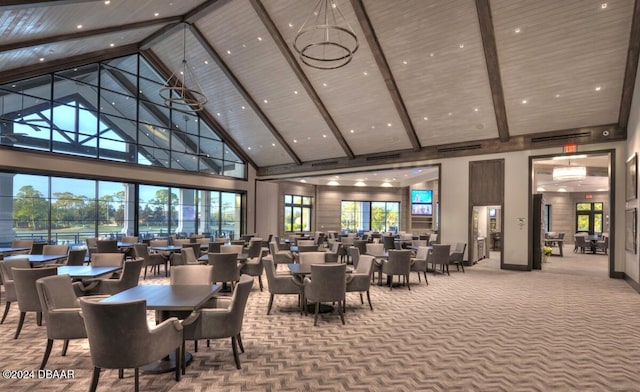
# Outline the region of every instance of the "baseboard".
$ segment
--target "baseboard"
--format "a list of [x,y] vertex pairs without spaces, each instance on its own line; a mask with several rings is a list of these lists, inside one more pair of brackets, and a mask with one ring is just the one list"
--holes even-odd
[[504,263],[501,267],[501,269],[507,270],[524,271],[531,271],[530,267],[527,265],[506,264],[505,264]]
[[625,281],[637,292],[640,293],[640,283],[639,283],[634,280],[629,276],[625,273],[624,274],[623,272]]

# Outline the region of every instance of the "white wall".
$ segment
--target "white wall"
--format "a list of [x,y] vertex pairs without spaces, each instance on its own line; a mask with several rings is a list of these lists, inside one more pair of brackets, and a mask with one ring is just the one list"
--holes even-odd
[[[630,115],[627,128],[627,148],[625,158],[631,157],[635,153],[640,154],[640,65],[639,65],[636,78],[633,98],[632,101]],[[624,251],[624,234],[620,239],[625,259],[624,272],[637,283],[640,283],[640,274],[639,255]],[[638,208],[638,200],[634,200],[626,203],[626,208]],[[624,194],[624,184],[620,193]],[[624,183],[624,176],[620,180]],[[639,245],[638,238],[638,234],[636,241]]]

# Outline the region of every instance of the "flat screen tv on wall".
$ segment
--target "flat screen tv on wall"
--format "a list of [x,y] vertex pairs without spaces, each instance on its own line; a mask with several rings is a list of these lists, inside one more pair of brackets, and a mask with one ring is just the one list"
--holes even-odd
[[411,202],[414,203],[432,203],[432,190],[420,189],[412,189],[411,192]]
[[412,215],[417,216],[432,216],[433,212],[433,205],[429,203],[421,204],[412,203]]

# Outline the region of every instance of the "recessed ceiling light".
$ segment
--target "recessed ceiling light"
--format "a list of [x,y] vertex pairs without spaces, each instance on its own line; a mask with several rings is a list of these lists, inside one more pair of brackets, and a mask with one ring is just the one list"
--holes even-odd
[[363,187],[367,185],[362,181],[357,181],[354,185],[359,187]]
[[227,50],[227,54],[231,54],[231,51],[229,50]]
[[244,110],[245,110],[245,106],[241,106],[241,109]]
[[452,116],[454,114],[452,112],[448,112],[448,116]]
[[328,182],[327,185],[332,186],[337,186],[340,184],[337,181],[333,180],[332,180]]
[[272,143],[272,146],[275,147],[277,145],[274,143]]
[[156,11],[154,14],[155,17],[158,17],[159,15],[158,11],[157,13]]
[[218,111],[217,116],[221,116],[221,112],[220,114]]
[[525,99],[524,99],[520,102],[523,104],[527,104],[529,102]]
[[322,83],[323,88],[324,87],[327,87],[327,83]]
[[293,142],[296,143],[297,143],[297,139],[294,139]]
[[560,188],[556,191],[561,192],[566,192],[568,191],[564,188]]
[[595,89],[595,91],[601,91],[601,86],[596,86]]
[[365,70],[363,73],[364,76],[367,76],[368,74]]
[[265,99],[262,101],[266,104],[269,102],[267,101],[269,100]]
[[294,94],[297,95],[298,93],[297,89],[295,92],[294,90]]
[[460,43],[462,44],[459,44],[459,48],[462,48],[460,49],[464,48],[464,44]]
[[291,28],[293,28],[293,24],[291,23],[290,23],[287,25]]
[[43,58],[39,58],[39,61],[42,62],[46,59],[42,57]]
[[242,44],[242,47],[245,48],[246,48],[246,44]]
[[474,112],[478,112],[479,110],[479,108],[474,108]]
[[105,0],[104,3],[105,5],[109,5],[110,4],[110,0]]
[[392,123],[387,123],[387,126],[390,127],[392,126]]
[[301,179],[300,182],[302,183],[306,183],[307,181],[305,179]]
[[322,135],[323,138],[327,138],[327,135],[325,134]]
[[371,129],[375,129],[375,125],[373,125],[372,124]]
[[110,47],[114,47],[116,45],[114,43],[110,43]]
[[262,41],[262,37],[259,36],[257,39],[259,40],[257,41]]
[[428,117],[424,116],[426,117],[423,117],[423,120],[426,121],[428,120]]
[[83,27],[82,23],[81,25],[80,23],[78,26],[77,24],[77,29],[82,29]]
[[350,129],[350,133],[354,133],[355,132],[354,129]]
[[522,30],[518,27],[519,28],[515,28],[514,31],[516,33],[520,33],[521,31]]
[[544,192],[545,190],[546,189],[542,187],[542,186],[539,187],[535,190],[538,192]]
[[559,94],[555,94],[555,98],[558,98],[562,95]]
[[608,3],[602,3],[601,5],[601,9],[606,9],[608,7]]
[[406,64],[407,66],[408,62],[407,60],[403,60],[402,62],[405,66]]
[[434,57],[434,53],[432,51],[429,55],[430,57]]
[[248,150],[251,150],[253,148],[249,147],[248,146]]
[[204,63],[208,65],[208,60],[205,60]]

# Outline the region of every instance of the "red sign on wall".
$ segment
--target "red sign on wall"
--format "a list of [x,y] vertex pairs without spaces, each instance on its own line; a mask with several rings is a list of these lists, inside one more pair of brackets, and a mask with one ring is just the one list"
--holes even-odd
[[593,197],[593,195],[591,194],[586,194],[585,197],[585,199],[592,199]]
[[563,147],[563,153],[573,153],[577,152],[577,144],[573,143],[574,144],[565,144]]

